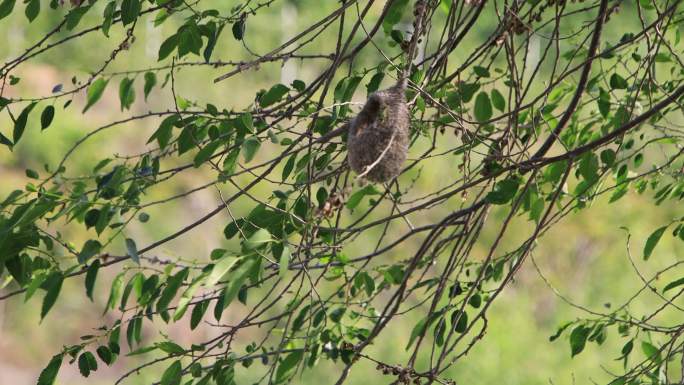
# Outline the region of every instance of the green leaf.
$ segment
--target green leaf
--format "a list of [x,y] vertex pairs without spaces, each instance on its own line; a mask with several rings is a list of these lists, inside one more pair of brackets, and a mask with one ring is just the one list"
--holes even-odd
[[50,361],[40,374],[39,379],[38,377],[37,385],[52,385],[54,382],[61,366],[63,358],[63,354],[59,354],[52,357]]
[[477,121],[481,123],[487,121],[491,118],[493,114],[491,102],[489,97],[486,92],[482,91],[476,96],[474,110],[474,114]]
[[146,72],[144,76],[144,97],[145,101],[146,101],[149,94],[157,82],[157,78],[155,73],[153,72]]
[[237,40],[241,40],[243,39],[246,27],[246,18],[242,18],[236,22],[232,25],[232,33],[235,39]]
[[241,149],[237,148],[230,151],[224,160],[222,167],[223,167],[223,171],[225,176],[229,176],[234,175],[237,164],[238,157]]
[[168,38],[161,44],[158,55],[158,62],[164,59],[172,53],[176,48],[178,44],[178,35],[174,34]]
[[89,299],[93,302],[93,297],[92,297],[94,286],[101,263],[99,259],[96,259],[88,268],[86,274],[85,280],[86,294]]
[[182,28],[179,33],[178,46],[178,53],[179,57],[182,57],[188,53],[192,52],[199,55],[203,43],[202,40],[201,35],[197,26],[193,24],[189,24]]
[[47,291],[42,303],[41,312],[41,321],[46,316],[55,303],[59,295],[62,285],[64,277],[60,272],[53,272],[47,279],[44,285],[44,287]]
[[53,120],[54,116],[55,110],[54,106],[50,105],[48,105],[43,111],[41,115],[41,130],[44,130],[49,127]]
[[170,365],[164,372],[160,381],[160,385],[180,385],[182,377],[182,368],[181,361],[177,360]]
[[103,15],[102,31],[105,36],[109,38],[109,31],[112,24],[113,19],[116,8],[116,1],[112,1],[107,4],[104,10]]
[[498,110],[503,112],[505,109],[505,103],[506,105],[505,99],[501,93],[498,90],[494,89],[491,92],[491,101],[493,106]]
[[156,308],[157,312],[162,312],[166,310],[190,272],[187,267],[167,279],[165,288],[162,292],[158,301],[157,300]]
[[128,255],[136,264],[140,264],[140,258],[138,253],[136,244],[134,240],[130,238],[126,238],[125,243]]
[[24,302],[28,301],[42,284],[44,283],[48,276],[44,273],[38,273],[40,274],[35,274],[26,290],[26,292]]
[[2,19],[8,16],[12,11],[15,5],[16,0],[3,0],[0,4],[0,19]]
[[88,377],[91,371],[97,370],[97,364],[96,360],[94,356],[91,352],[84,352],[79,356],[78,363],[79,370],[83,377]]
[[245,129],[251,133],[254,133],[254,129],[253,122],[254,120],[252,114],[249,112],[245,112],[240,115],[239,123],[243,125]]
[[282,84],[276,84],[269,89],[265,94],[263,94],[259,100],[260,107],[266,107],[275,103],[281,100],[283,96],[289,92],[289,88]]
[[668,226],[663,226],[656,230],[649,236],[647,240],[644,248],[643,255],[644,260],[648,260],[659,241],[666,230]]
[[87,91],[87,101],[86,105],[81,113],[84,113],[93,105],[100,99],[108,82],[109,81],[102,78],[99,78],[92,83],[89,87]]
[[191,314],[191,318],[190,323],[191,330],[194,330],[199,324],[207,310],[209,306],[210,300],[205,300],[195,304],[195,305]]
[[468,320],[468,316],[466,312],[459,310],[455,310],[451,316],[451,324],[454,331],[458,333],[463,333],[467,330]]
[[279,365],[276,371],[276,375],[275,382],[280,383],[284,382],[294,375],[298,364],[302,359],[304,354],[302,350],[300,350],[293,352],[289,353],[282,361]]
[[597,101],[598,106],[600,114],[602,115],[602,117],[606,118],[610,112],[611,105],[610,101],[611,97],[610,93],[601,88],[599,93],[599,97]]
[[681,278],[671,282],[664,287],[663,292],[664,293],[674,288],[684,285],[684,277]]
[[279,277],[284,278],[288,272],[289,262],[291,255],[291,251],[289,247],[285,244],[284,243],[282,252],[279,261]]
[[480,66],[474,66],[473,69],[474,72],[477,76],[485,78],[490,77],[490,73],[488,69],[484,67]]
[[31,0],[27,5],[25,10],[25,14],[29,21],[30,22],[32,22],[38,15],[40,11],[40,0]]
[[125,109],[129,109],[135,99],[135,92],[133,87],[134,79],[129,78],[125,78],[121,80],[119,87],[119,96],[121,108],[121,112]]
[[648,342],[644,341],[643,340],[641,346],[644,354],[648,359],[658,364],[662,361],[660,350],[656,347]]
[[114,279],[111,286],[110,293],[104,312],[105,312],[109,309],[114,309],[122,288],[123,286],[123,282],[125,271],[119,273]]
[[359,205],[364,197],[368,195],[378,195],[381,193],[372,185],[368,185],[351,195],[349,199],[347,200],[346,205],[348,208],[353,210],[355,208]]
[[98,356],[103,362],[109,366],[114,361],[114,357],[110,349],[106,346],[102,345],[102,346],[97,347],[96,352]]
[[595,183],[599,178],[599,160],[596,154],[592,152],[586,152],[582,157],[579,164],[578,169],[580,175],[589,183]]
[[401,21],[404,12],[409,2],[408,0],[394,0],[389,8],[385,18],[383,20],[383,28],[384,32],[389,36],[394,26]]
[[245,250],[250,251],[264,246],[268,243],[273,241],[272,237],[268,230],[264,229],[259,229],[246,240],[243,245]]
[[200,167],[203,163],[207,161],[212,157],[214,153],[222,143],[219,139],[215,141],[211,142],[204,146],[196,155],[193,162],[195,168]]
[[183,293],[177,305],[176,310],[174,314],[173,320],[177,321],[183,316],[186,311],[188,306],[192,300],[194,294],[198,288],[203,282],[205,276],[198,276]]
[[238,257],[231,255],[230,256],[226,256],[221,259],[214,265],[212,270],[209,276],[205,281],[205,285],[208,287],[214,286],[234,265],[239,259]]
[[591,329],[582,325],[581,325],[572,330],[570,337],[571,353],[572,357],[582,352],[584,348]]
[[426,323],[428,323],[428,319],[427,317],[422,319],[416,324],[412,330],[410,335],[409,340],[404,350],[408,350],[418,336],[425,332],[426,328],[430,326]]
[[616,73],[613,73],[610,78],[609,85],[610,83],[611,89],[625,89],[629,86],[628,85],[627,81],[622,77]]
[[37,102],[33,102],[23,109],[18,117],[15,122],[13,134],[13,139],[15,146],[23,135],[25,128],[27,123],[28,117],[32,109],[36,106]]
[[161,350],[165,352],[173,355],[177,355],[185,353],[186,350],[177,344],[173,342],[168,341],[164,341],[164,342],[157,343],[156,346]]
[[260,147],[260,141],[255,137],[248,137],[242,144],[242,150],[245,163],[249,163],[255,156],[257,152]]
[[237,295],[244,282],[249,275],[252,269],[256,265],[256,261],[254,258],[250,258],[243,263],[233,274],[230,274],[228,282],[226,289],[224,293],[222,306],[224,309],[229,306],[232,301]]
[[67,20],[66,25],[67,30],[71,30],[75,28],[80,22],[82,18],[89,10],[92,6],[79,6],[81,7],[74,8],[67,14],[66,19]]
[[121,18],[123,25],[129,24],[136,20],[140,12],[141,8],[140,0],[123,0],[121,6]]
[[89,259],[101,251],[102,246],[99,241],[95,240],[89,240],[85,242],[85,243],[81,251],[77,256],[78,262],[82,264],[86,263]]
[[497,182],[493,189],[485,198],[487,202],[498,205],[502,205],[507,203],[513,199],[516,194],[519,187],[519,182],[518,178],[512,177]]
[[172,137],[172,133],[174,125],[180,118],[178,115],[171,115],[163,120],[159,127],[148,140],[147,143],[148,144],[156,139],[159,145],[160,149],[165,149]]

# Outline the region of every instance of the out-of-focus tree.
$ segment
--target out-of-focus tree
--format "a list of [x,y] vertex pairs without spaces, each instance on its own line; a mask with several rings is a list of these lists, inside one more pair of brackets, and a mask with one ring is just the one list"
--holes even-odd
[[[85,295],[108,290],[106,310],[118,319],[57,352],[38,377],[38,385],[53,384],[62,365],[77,365],[84,377],[128,355],[149,355],[149,361],[120,376],[118,384],[147,371],[156,371],[159,385],[231,383],[245,370],[261,383],[285,383],[325,360],[337,365],[328,382],[341,385],[358,362],[373,362],[372,383],[387,375],[393,383],[454,383],[443,374],[486,335],[489,309],[550,228],[605,195],[616,211],[627,193],[649,196],[654,205],[684,198],[682,127],[684,80],[681,34],[684,17],[681,0],[471,0],[345,0],[334,2],[245,1],[228,4],[203,0],[0,1],[0,23],[19,20],[29,28],[40,15],[48,14],[52,23],[37,40],[0,66],[0,112],[9,124],[0,128],[1,151],[28,146],[26,130],[47,130],[69,110],[88,118],[108,88],[117,88],[121,118],[93,128],[74,143],[60,161],[25,173],[33,181],[3,197],[0,204],[0,275],[5,289],[0,300],[22,295],[28,300],[42,291],[41,320],[59,303],[63,281],[83,278]],[[614,355],[624,361],[622,373],[611,373],[611,384],[680,383],[684,324],[662,322],[661,313],[680,312],[684,278],[656,282],[659,275],[681,271],[681,260],[635,282],[633,297],[624,303],[564,324],[551,339],[567,335],[573,357],[593,343],[602,344],[611,328],[629,341]],[[370,183],[348,169],[345,128],[362,103],[353,102],[404,79],[411,123],[409,157],[400,176],[385,183]],[[95,39],[104,58],[86,77],[55,86],[51,93],[9,92],[21,79],[21,69],[66,46],[76,55],[82,39]],[[189,67],[213,74],[216,83],[253,76],[271,62],[284,66],[282,78],[315,75],[244,91],[252,97],[241,106],[199,103],[178,85]],[[123,155],[105,147],[90,155],[91,164],[75,165],[71,158],[89,139],[122,126],[156,120],[154,132],[134,135],[137,150]],[[216,191],[214,206],[168,234],[142,245],[136,231],[176,219],[177,213],[165,206],[205,191]],[[202,223],[221,218],[226,244],[205,255],[169,256],[159,250],[180,241],[191,244]],[[408,333],[405,362],[389,362],[372,352],[372,345],[395,343],[382,332],[407,313],[419,320]],[[215,330],[211,337],[188,346],[168,337],[144,342],[141,331],[178,323],[193,331],[201,324]],[[143,32],[159,37],[156,58],[140,58],[134,67],[113,73],[108,67],[130,51]],[[645,261],[656,254],[661,237],[684,237],[684,218],[674,213],[670,222],[657,224],[639,254]],[[252,46],[269,44],[251,24],[263,18],[282,25],[283,35],[262,53]],[[320,7],[327,13],[296,32],[286,18],[301,7]],[[645,314],[633,314],[628,305],[645,292],[655,292],[663,301]],[[171,97],[154,99],[156,110],[132,114],[131,107],[161,88]],[[240,56],[215,58],[216,46],[227,40],[240,43]],[[97,287],[98,278],[105,270],[115,272],[111,288]],[[196,187],[182,191],[173,188],[181,178],[192,178]],[[438,166],[439,180],[423,181],[423,172]],[[473,252],[474,244],[487,249],[481,256]],[[245,215],[233,215],[237,201]],[[194,83],[195,91],[212,85]]]

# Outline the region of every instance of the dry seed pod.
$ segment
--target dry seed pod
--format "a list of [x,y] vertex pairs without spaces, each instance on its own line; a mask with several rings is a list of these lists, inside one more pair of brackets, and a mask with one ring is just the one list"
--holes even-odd
[[409,113],[405,96],[405,87],[400,83],[388,89],[376,92],[370,95],[362,111],[350,122],[347,143],[349,165],[356,173],[372,182],[384,182],[389,181],[398,175],[407,156],[409,137]]

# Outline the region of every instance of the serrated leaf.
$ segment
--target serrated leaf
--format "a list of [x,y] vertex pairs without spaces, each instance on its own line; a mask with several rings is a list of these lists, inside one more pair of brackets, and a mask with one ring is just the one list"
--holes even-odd
[[61,366],[63,358],[62,353],[57,355],[53,356],[49,363],[41,372],[36,385],[52,385],[54,382]]
[[91,352],[84,352],[79,356],[78,361],[78,367],[80,372],[84,377],[88,377],[91,372],[97,370],[97,364],[96,360],[94,356]]

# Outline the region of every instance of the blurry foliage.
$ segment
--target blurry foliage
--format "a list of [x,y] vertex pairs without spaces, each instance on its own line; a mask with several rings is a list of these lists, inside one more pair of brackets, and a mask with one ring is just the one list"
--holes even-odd
[[[651,226],[642,247],[626,249],[637,279],[627,281],[631,295],[597,310],[579,305],[556,290],[534,260],[537,248],[568,214],[602,220],[601,204],[617,212],[636,201],[644,212],[658,206],[676,207],[684,196],[681,132],[684,68],[679,54],[683,17],[679,1],[443,1],[225,2],[202,0],[31,1],[0,0],[0,22],[23,28],[30,40],[0,67],[0,142],[5,158],[25,168],[26,184],[12,181],[0,202],[0,275],[5,289],[0,300],[41,298],[37,315],[47,324],[59,322],[49,316],[63,301],[65,289],[77,280],[90,301],[105,295],[103,324],[57,352],[37,377],[38,385],[54,384],[62,367],[71,365],[87,378],[123,359],[145,359],[117,377],[120,384],[135,376],[164,385],[296,382],[316,367],[327,371],[321,381],[343,383],[353,365],[365,367],[365,380],[447,384],[459,381],[457,368],[467,366],[491,325],[495,333],[515,333],[495,321],[518,317],[495,309],[494,300],[511,288],[525,265],[531,264],[562,300],[582,311],[582,318],[567,319],[549,339],[566,341],[571,358],[599,348],[611,370],[604,384],[667,384],[680,381],[683,344],[681,260],[659,258],[660,243],[684,240],[684,217],[675,211]],[[352,118],[357,100],[394,82],[405,67],[409,70],[408,96],[412,117],[411,158],[400,178],[384,185],[364,185],[346,168],[344,139],[318,140]],[[79,74],[46,90],[24,85],[37,62]],[[293,8],[312,17],[285,37],[273,27],[277,7]],[[211,206],[187,219],[177,203],[202,193]],[[204,232],[222,233],[226,241],[203,255],[192,236]],[[63,156],[31,152],[31,145],[46,135],[62,147]],[[165,331],[176,322],[186,329],[213,331],[188,343]],[[302,76],[293,80],[270,70],[296,60]],[[229,94],[212,103],[210,77]],[[420,42],[422,55],[408,60],[411,42]],[[90,132],[55,131],[77,122]],[[143,128],[129,135],[116,130],[129,124]],[[95,112],[110,120],[101,124],[89,121]],[[420,20],[426,27],[420,37],[412,32]],[[120,149],[111,144],[124,136],[129,144]],[[647,294],[656,298],[645,306],[637,301]],[[409,330],[392,328],[411,319]],[[654,270],[643,274],[638,259]],[[621,339],[604,347],[611,333]]]

